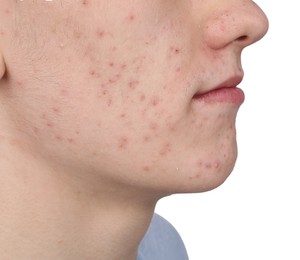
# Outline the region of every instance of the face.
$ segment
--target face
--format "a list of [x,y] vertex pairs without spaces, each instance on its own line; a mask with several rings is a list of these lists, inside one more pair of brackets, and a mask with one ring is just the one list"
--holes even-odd
[[6,32],[6,43],[4,55],[7,64],[9,90],[15,113],[19,116],[18,127],[30,142],[33,153],[48,163],[95,185],[100,181],[167,192],[184,192],[205,191],[220,185],[233,169],[237,153],[235,123],[237,111],[243,101],[243,93],[235,87],[242,79],[243,73],[240,57],[242,49],[260,39],[267,31],[267,20],[259,8],[250,0],[188,0],[135,0],[129,1],[107,0],[79,0],[41,1],[19,1],[6,7],[7,24],[13,28],[11,33]]

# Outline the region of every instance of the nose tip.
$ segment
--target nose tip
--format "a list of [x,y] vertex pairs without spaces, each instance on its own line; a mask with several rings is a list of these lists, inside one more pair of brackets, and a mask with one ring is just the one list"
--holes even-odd
[[240,36],[238,36],[235,40],[236,42],[240,42],[243,48],[254,43],[258,41],[262,38],[264,37],[268,30],[269,26],[268,18],[267,17],[263,11],[253,2],[252,3],[253,7],[247,11],[246,9],[243,13],[244,14],[241,19],[240,30],[237,32],[240,32]]
[[204,32],[206,44],[214,49],[218,49],[226,46],[232,43],[239,46],[243,48],[254,43],[264,37],[268,30],[269,24],[266,15],[254,2],[250,1],[244,4],[231,9],[227,8],[227,11],[223,9],[216,14],[209,20],[206,27]]

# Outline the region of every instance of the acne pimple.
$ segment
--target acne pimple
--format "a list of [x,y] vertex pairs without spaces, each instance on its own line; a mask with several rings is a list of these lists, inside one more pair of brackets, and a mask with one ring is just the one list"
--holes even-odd
[[204,165],[206,169],[211,169],[212,168],[212,164],[210,163],[205,163],[205,165]]
[[4,13],[7,15],[11,14],[11,10],[7,8],[8,9],[5,9]]
[[35,134],[39,134],[40,131],[39,128],[35,127],[34,126],[33,130]]
[[158,126],[158,124],[153,122],[151,124],[150,122],[149,128],[153,131],[157,130]]
[[96,30],[96,35],[98,39],[103,39],[105,35],[105,32],[103,30],[99,29]]
[[82,5],[87,6],[88,6],[89,2],[89,0],[81,0]]
[[202,167],[203,165],[202,159],[201,161],[200,159],[197,163],[198,168],[199,167]]
[[109,98],[107,104],[108,108],[109,107],[111,106],[113,102],[112,98]]
[[67,138],[67,140],[70,144],[74,143],[74,139],[72,138]]
[[121,115],[120,113],[120,118],[124,119],[126,116],[125,112],[124,114],[123,112]]
[[111,46],[109,50],[112,52],[114,52],[118,50],[119,49],[115,46]]
[[154,107],[158,105],[159,103],[159,98],[157,97],[153,97],[151,100],[151,105]]
[[64,89],[61,89],[60,91],[60,95],[65,97],[68,96],[68,92],[69,94],[68,90]]
[[169,126],[169,131],[173,133],[175,133],[177,130],[178,129],[174,126]]
[[53,123],[48,121],[46,124],[48,128],[53,128],[54,126],[54,124]]
[[134,21],[136,17],[135,16],[135,15],[131,13],[125,18],[130,22]]
[[214,165],[215,170],[216,169],[220,168],[220,162],[215,162]]
[[122,69],[120,70],[123,70],[127,68],[127,65],[125,64],[121,64],[120,68]]
[[139,83],[137,80],[130,80],[128,83],[128,88],[131,90],[135,90]]
[[144,143],[148,143],[151,139],[152,138],[148,135],[147,135],[143,137],[143,141]]
[[119,149],[123,149],[127,148],[127,147],[129,143],[129,139],[125,136],[121,137],[120,137],[118,141],[118,147]]
[[179,54],[181,51],[181,49],[177,47],[171,46],[170,49],[171,53],[175,54]]
[[61,141],[64,139],[59,135],[57,135],[55,136],[56,140]]
[[92,76],[96,74],[94,73],[96,73],[94,69],[90,69],[89,72],[89,74]]
[[169,143],[165,143],[167,144],[164,144],[159,153],[161,156],[165,156],[166,155],[172,151],[172,145]]
[[16,84],[17,86],[21,88],[24,86],[23,82],[18,80],[17,79]]
[[146,98],[144,94],[140,95],[140,101],[145,101]]
[[143,166],[142,169],[144,172],[149,172],[150,171],[150,167],[148,166]]
[[61,112],[60,108],[56,107],[54,107],[53,106],[52,111],[57,114]]
[[104,89],[103,91],[102,89],[102,94],[103,96],[107,95],[108,91],[109,90]]

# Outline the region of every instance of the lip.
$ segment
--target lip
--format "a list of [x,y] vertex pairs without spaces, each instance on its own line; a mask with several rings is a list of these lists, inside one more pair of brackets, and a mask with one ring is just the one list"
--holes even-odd
[[236,105],[241,105],[244,101],[245,98],[244,93],[240,88],[237,88],[237,85],[240,84],[243,78],[242,76],[234,76],[224,81],[220,84],[212,88],[207,91],[201,92],[197,92],[193,97],[194,100],[199,101],[206,103],[228,103]]

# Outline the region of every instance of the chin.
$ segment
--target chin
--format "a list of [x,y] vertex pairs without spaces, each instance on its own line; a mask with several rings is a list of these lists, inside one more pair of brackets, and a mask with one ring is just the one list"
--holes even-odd
[[218,187],[223,184],[230,175],[234,168],[237,157],[237,149],[232,149],[228,156],[224,157],[222,153],[215,156],[215,159],[210,159],[209,163],[205,162],[202,162],[201,167],[194,167],[186,165],[186,170],[180,174],[185,178],[184,179],[180,178],[177,188],[178,188],[176,193],[195,193],[206,192],[214,189]]

